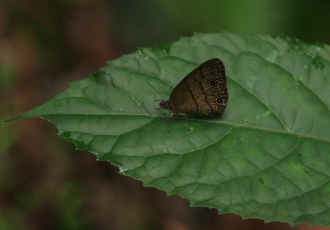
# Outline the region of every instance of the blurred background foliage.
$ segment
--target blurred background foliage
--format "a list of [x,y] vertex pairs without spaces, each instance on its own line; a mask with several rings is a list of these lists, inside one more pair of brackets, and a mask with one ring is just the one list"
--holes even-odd
[[[18,115],[44,102],[69,87],[70,82],[82,79],[106,65],[106,62],[135,51],[139,47],[148,47],[170,43],[177,40],[182,36],[191,36],[195,32],[211,33],[225,31],[240,33],[286,34],[308,42],[317,42],[330,43],[330,2],[325,0],[302,1],[292,0],[151,0],[0,0],[0,119],[4,120]],[[243,220],[237,215],[230,214],[218,215],[216,210],[210,210],[206,208],[190,208],[188,201],[177,196],[167,197],[165,193],[152,188],[144,188],[142,183],[118,174],[118,169],[107,162],[96,162],[92,153],[75,150],[74,146],[56,136],[57,130],[53,125],[39,119],[30,119],[0,125],[0,229],[97,229],[169,229],[173,230],[200,229],[290,229],[290,225],[283,223],[264,224],[262,220]],[[310,227],[306,224],[301,224],[294,229],[317,229],[321,227]]]

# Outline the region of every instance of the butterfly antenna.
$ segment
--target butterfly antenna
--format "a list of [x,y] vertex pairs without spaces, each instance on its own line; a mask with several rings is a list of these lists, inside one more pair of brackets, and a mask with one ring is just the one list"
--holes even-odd
[[[150,86],[155,90],[156,93],[157,91],[157,95],[158,94],[164,99],[162,100],[166,100],[153,86],[148,82],[147,82],[149,85]],[[157,101],[157,100],[156,99],[156,101]]]

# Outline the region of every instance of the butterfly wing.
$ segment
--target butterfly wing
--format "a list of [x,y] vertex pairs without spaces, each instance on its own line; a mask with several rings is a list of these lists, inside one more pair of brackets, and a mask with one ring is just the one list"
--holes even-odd
[[201,116],[211,116],[223,113],[227,105],[228,97],[227,81],[226,79],[224,63],[219,58],[214,58],[205,62],[188,74],[174,89],[170,97],[169,104],[170,109],[175,113],[194,114]]

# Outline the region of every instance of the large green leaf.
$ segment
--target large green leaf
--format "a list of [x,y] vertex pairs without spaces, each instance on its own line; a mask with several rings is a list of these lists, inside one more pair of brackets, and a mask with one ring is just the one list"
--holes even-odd
[[[171,45],[141,50],[108,63],[107,67],[100,70],[84,80],[72,83],[70,88],[46,103],[24,114],[16,119],[38,116],[50,121],[58,127],[60,136],[75,144],[79,148],[93,152],[99,160],[109,161],[118,166],[121,173],[142,181],[146,185],[164,190],[169,194],[178,194],[190,200],[192,206],[204,206],[217,208],[220,213],[237,213],[246,218],[261,218],[267,222],[274,221],[288,222],[293,225],[303,222],[328,226],[330,222],[330,53],[329,46],[319,44],[311,45],[284,36],[274,37],[261,35],[241,36],[228,33],[219,34],[197,34],[190,38],[183,38]],[[158,106],[154,99],[162,99],[146,82],[150,83],[167,99],[173,89],[182,78],[193,69],[206,60],[215,57],[220,58],[225,64],[228,78],[229,100],[227,109],[222,117],[212,118],[189,117],[190,130],[186,129],[184,116],[173,119],[172,130],[168,132],[170,111],[160,111],[153,109]]]

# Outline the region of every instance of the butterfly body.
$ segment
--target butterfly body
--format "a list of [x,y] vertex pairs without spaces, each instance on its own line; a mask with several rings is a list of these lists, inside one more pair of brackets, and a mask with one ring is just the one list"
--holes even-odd
[[190,73],[176,86],[171,95],[169,100],[160,102],[160,108],[170,110],[174,113],[185,115],[186,114],[194,114],[200,116],[215,116],[223,113],[226,108],[228,99],[228,91],[224,65],[220,59],[214,58],[205,62],[195,69]]

